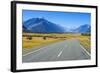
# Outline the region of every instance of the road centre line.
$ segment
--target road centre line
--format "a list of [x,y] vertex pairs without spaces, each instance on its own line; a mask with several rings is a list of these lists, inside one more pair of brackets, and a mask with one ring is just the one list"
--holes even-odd
[[60,52],[57,57],[60,57],[64,49],[64,47]]
[[57,57],[58,57],[62,54],[62,50],[58,55]]

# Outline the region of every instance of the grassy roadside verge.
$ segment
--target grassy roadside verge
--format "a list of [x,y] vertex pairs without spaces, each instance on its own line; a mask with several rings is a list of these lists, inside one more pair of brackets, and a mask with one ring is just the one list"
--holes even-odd
[[[91,45],[90,36],[86,35],[76,34],[71,34],[67,33],[63,34],[59,34],[55,33],[51,34],[44,34],[30,33],[23,33],[23,35],[31,35],[32,37],[32,39],[30,40],[26,37],[28,36],[23,36],[22,39],[22,49],[23,47],[22,52],[23,54],[33,51],[37,50],[39,47],[42,47],[47,45],[50,44],[57,42],[58,42],[69,39],[78,39],[79,40],[81,45],[90,53],[91,53]],[[46,39],[43,38],[46,37]]]
[[80,40],[80,44],[90,53],[91,53],[91,44],[90,37],[88,36],[82,36],[78,39]]
[[23,39],[22,43],[23,41],[22,45],[23,49],[22,50],[22,54],[25,54],[29,52],[34,51],[38,49],[40,47],[47,46],[45,45],[52,44],[53,43],[63,41],[60,39],[52,39],[44,40],[41,38],[35,38],[31,40],[27,40],[24,36],[23,38]]

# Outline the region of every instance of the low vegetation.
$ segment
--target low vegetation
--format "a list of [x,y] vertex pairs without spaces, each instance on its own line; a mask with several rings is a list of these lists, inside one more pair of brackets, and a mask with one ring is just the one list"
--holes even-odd
[[47,44],[60,41],[62,39],[57,39],[49,38],[45,39],[42,37],[32,37],[31,39],[26,37],[23,37],[23,48],[33,48],[37,46],[41,46],[46,44],[47,46]]
[[[45,45],[53,43],[64,40],[69,39],[74,39],[72,38],[77,39],[79,40],[81,45],[86,48],[86,49],[90,54],[91,49],[90,48],[90,43],[91,45],[90,40],[90,35],[86,34],[87,35],[83,34],[75,34],[67,33],[69,34],[65,33],[63,34],[59,33],[61,34],[57,33],[59,34],[55,33],[57,34],[53,33],[49,34],[45,34],[39,33],[41,34],[35,33],[23,33],[22,43],[23,41],[22,45],[24,53],[25,51],[28,52],[32,50],[36,50],[37,47],[45,46]],[[32,49],[33,48],[35,49]]]
[[80,40],[80,44],[90,53],[91,53],[91,39],[89,35],[83,35],[78,38]]

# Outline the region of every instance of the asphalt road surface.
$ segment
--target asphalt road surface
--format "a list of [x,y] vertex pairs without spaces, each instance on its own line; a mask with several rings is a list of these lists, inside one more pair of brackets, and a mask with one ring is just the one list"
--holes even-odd
[[51,61],[58,61],[73,60],[81,60],[90,59],[90,54],[81,46],[79,41],[76,39],[69,39],[71,40],[66,40],[59,42],[48,45],[40,48],[34,51],[28,53],[22,56],[22,61],[25,62],[36,62]]

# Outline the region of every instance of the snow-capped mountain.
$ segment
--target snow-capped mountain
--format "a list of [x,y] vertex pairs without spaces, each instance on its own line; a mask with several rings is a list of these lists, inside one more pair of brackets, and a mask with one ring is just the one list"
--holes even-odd
[[65,32],[64,28],[61,26],[51,22],[43,18],[33,18],[28,20],[24,22],[23,23],[23,31],[35,32],[40,33],[55,33],[53,32],[57,33],[61,33]]
[[91,26],[87,24],[83,25],[82,25],[77,28],[73,30],[73,32],[82,33],[90,33],[91,31]]

